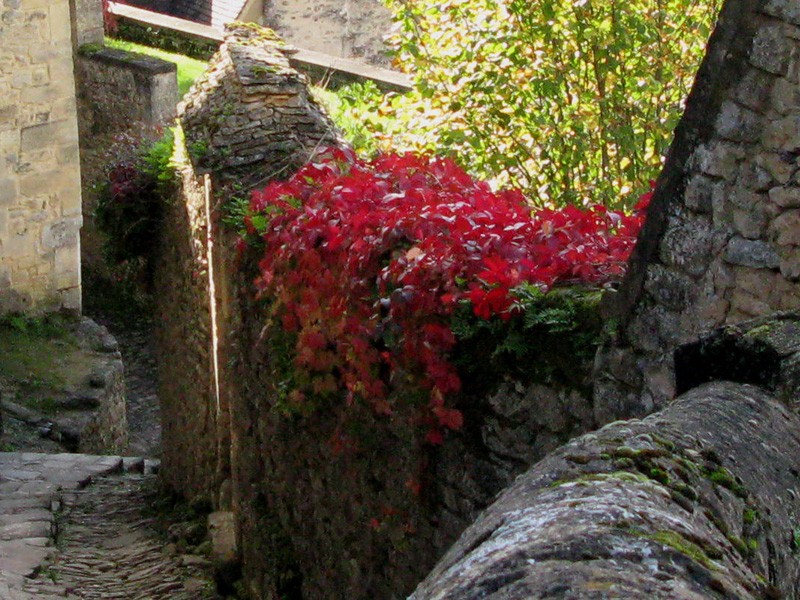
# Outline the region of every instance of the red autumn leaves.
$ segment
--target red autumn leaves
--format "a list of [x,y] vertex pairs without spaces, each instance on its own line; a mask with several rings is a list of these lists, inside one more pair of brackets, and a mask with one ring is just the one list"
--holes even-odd
[[515,287],[531,283],[545,291],[555,285],[574,283],[604,284],[621,276],[643,220],[644,200],[631,217],[599,206],[583,210],[573,207],[532,212],[520,191],[493,192],[485,182],[474,181],[450,159],[431,159],[413,155],[383,155],[371,161],[362,161],[346,150],[327,150],[285,182],[274,182],[253,194],[247,223],[250,233],[262,236],[265,248],[256,285],[288,332],[296,334],[294,365],[298,375],[290,400],[304,402],[308,393],[326,394],[345,389],[348,403],[358,398],[370,403],[379,414],[393,413],[391,389],[412,382],[428,392],[422,419],[429,443],[441,443],[444,429],[459,430],[463,420],[461,412],[447,404],[448,396],[460,390],[460,378],[447,358],[456,341],[448,323],[458,304],[469,302],[477,318],[511,319],[518,310]]

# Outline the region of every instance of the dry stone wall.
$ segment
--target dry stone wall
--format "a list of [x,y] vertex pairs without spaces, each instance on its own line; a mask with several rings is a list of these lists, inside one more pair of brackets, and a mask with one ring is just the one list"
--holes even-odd
[[0,312],[12,310],[30,310],[81,309],[79,249],[79,230],[82,222],[78,138],[73,64],[70,7],[68,0],[18,0],[5,3],[0,12],[0,174]]
[[674,350],[720,325],[800,306],[800,72],[800,12],[794,0],[736,0],[725,5],[662,174],[627,277],[616,299],[609,303],[620,333],[599,357],[595,408],[599,422],[651,412],[675,396]]
[[239,24],[227,30],[225,42],[212,60],[208,72],[197,82],[178,109],[185,140],[180,200],[169,205],[161,240],[161,251],[156,277],[158,308],[164,324],[158,335],[164,455],[164,475],[172,487],[193,498],[204,496],[225,508],[230,506],[229,439],[227,392],[220,384],[220,372],[229,359],[219,349],[227,338],[224,331],[230,319],[223,318],[230,305],[230,296],[217,298],[231,285],[221,277],[214,277],[215,247],[224,244],[221,237],[210,238],[210,228],[218,226],[222,213],[217,205],[256,180],[263,180],[303,163],[316,146],[338,140],[334,127],[308,95],[303,77],[290,68],[287,60],[267,31]]
[[[290,68],[283,49],[257,29],[237,26],[229,29],[225,44],[180,108],[187,155],[180,202],[171,203],[164,227],[156,287],[162,326],[159,332],[160,393],[164,432],[163,478],[170,487],[192,498],[210,499],[217,510],[234,512],[246,579],[252,597],[267,598],[296,594],[317,598],[387,598],[410,591],[454,539],[497,494],[534,461],[573,436],[595,426],[587,396],[590,365],[574,365],[575,384],[557,386],[508,381],[486,396],[476,394],[464,399],[468,427],[439,450],[424,444],[411,416],[390,420],[377,416],[367,407],[332,406],[307,417],[292,417],[279,410],[274,366],[280,358],[271,354],[264,339],[270,335],[263,302],[254,297],[253,283],[258,256],[236,253],[236,234],[225,226],[222,218],[232,197],[276,177],[288,176],[319,144],[340,142],[329,121],[308,97],[304,79]],[[329,443],[347,410],[360,413],[347,417],[365,432],[358,451],[335,456]],[[410,479],[421,483],[418,497],[409,488]]]
[[226,40],[205,76],[198,81],[179,109],[191,161],[198,174],[221,171],[242,176],[245,171],[256,169],[261,179],[277,177],[291,165],[301,164],[315,148],[339,142],[332,123],[309,96],[305,78],[291,67],[287,57],[293,51],[274,38],[268,30],[245,24],[228,25]]

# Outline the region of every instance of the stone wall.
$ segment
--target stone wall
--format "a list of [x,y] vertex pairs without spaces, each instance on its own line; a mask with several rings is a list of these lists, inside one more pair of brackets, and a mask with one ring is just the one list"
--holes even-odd
[[286,57],[270,42],[258,42],[259,30],[244,26],[231,30],[204,77],[199,80],[179,109],[186,142],[180,199],[168,206],[156,275],[158,310],[164,324],[158,335],[164,454],[164,475],[169,485],[191,497],[205,496],[224,508],[230,505],[230,479],[226,465],[229,459],[226,395],[218,380],[222,361],[218,345],[226,338],[220,331],[227,321],[218,324],[217,312],[223,313],[230,304],[229,299],[216,300],[216,295],[224,290],[227,282],[213,275],[214,255],[209,230],[222,215],[215,205],[217,199],[227,200],[234,181],[239,190],[254,180],[304,162],[313,148],[326,141],[333,143],[338,139],[329,121],[307,94],[304,79],[289,67]]
[[289,42],[302,48],[340,57],[363,59],[373,64],[384,65],[389,63],[383,39],[390,31],[392,25],[391,12],[378,0],[319,0],[311,2],[291,0],[265,0],[265,24],[273,28]]
[[[111,150],[120,134],[147,143],[160,137],[160,128],[171,125],[176,114],[178,95],[176,64],[158,59],[92,44],[81,49],[76,57],[76,77],[79,117],[84,226],[81,233],[81,255],[88,286],[108,272],[103,251],[104,237],[96,228],[93,215],[97,205],[99,186],[105,179],[110,164],[119,159]],[[89,4],[95,0],[83,0]]]
[[70,9],[68,0],[19,0],[5,4],[0,22],[0,173],[0,312],[12,310],[40,311],[61,309],[81,310],[79,235],[81,223],[81,194]]
[[596,409],[599,422],[645,414],[663,405],[675,396],[674,349],[723,324],[800,306],[800,160],[800,13],[794,0],[732,0],[725,5],[671,149],[625,282],[616,297],[609,300],[610,313],[618,325],[618,335],[598,358]]
[[106,133],[120,133],[133,127],[166,125],[175,117],[178,100],[177,67],[174,63],[147,56],[109,48],[90,48],[81,51],[76,61],[81,135],[84,145],[89,145],[95,135]]
[[[160,392],[164,432],[163,478],[170,487],[189,497],[211,500],[216,509],[235,513],[246,579],[252,597],[269,598],[300,593],[311,598],[387,598],[411,589],[455,538],[493,498],[530,464],[566,440],[595,426],[588,395],[589,364],[572,365],[574,382],[555,385],[508,380],[488,395],[468,393],[463,400],[468,426],[440,449],[424,444],[411,416],[390,420],[377,416],[367,407],[332,406],[307,417],[290,417],[278,410],[278,384],[273,373],[275,359],[264,340],[271,334],[262,301],[254,299],[253,279],[258,257],[238,254],[235,234],[222,220],[234,196],[246,196],[247,189],[290,174],[321,143],[340,143],[328,120],[308,97],[304,79],[289,67],[284,51],[250,27],[232,28],[221,51],[180,108],[187,153],[181,200],[171,204],[162,237],[162,249],[156,284],[161,326],[159,333]],[[359,413],[348,417],[366,432],[357,451],[336,455],[329,442],[348,410]]]

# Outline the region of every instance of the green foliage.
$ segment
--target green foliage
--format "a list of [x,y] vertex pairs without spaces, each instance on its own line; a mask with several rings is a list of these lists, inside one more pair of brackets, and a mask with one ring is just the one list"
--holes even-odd
[[176,175],[172,161],[174,130],[167,130],[162,137],[153,141],[142,140],[131,150],[132,155],[122,157],[109,168],[108,180],[100,191],[95,216],[97,226],[107,237],[105,249],[108,258],[115,263],[143,260],[148,264],[155,249],[165,201],[169,197],[176,180]]
[[372,80],[341,87],[334,91],[318,88],[312,88],[313,95],[321,104],[356,152],[367,157],[373,157],[381,150],[380,137],[376,133],[384,136],[397,128],[398,122],[394,115],[387,115],[379,107],[385,100],[384,94]]
[[52,338],[57,339],[67,336],[67,328],[69,324],[73,319],[60,313],[53,313],[42,316],[33,316],[20,313],[11,313],[0,316],[0,329],[6,329],[32,337],[46,339]]
[[113,35],[118,38],[157,48],[170,52],[204,61],[208,61],[220,45],[216,42],[198,39],[174,30],[163,29],[127,21],[121,21]]
[[414,76],[417,91],[409,95],[389,98],[381,108],[383,114],[395,117],[395,126],[375,129],[382,143],[398,149],[408,148],[455,156],[475,175],[525,189],[536,205],[599,202],[619,207],[635,188],[642,190],[658,171],[700,60],[720,0],[633,0],[623,3],[612,0],[446,0],[386,0],[394,11],[399,29],[392,40],[398,65]]
[[545,294],[535,287],[522,285],[515,290],[520,299],[517,306],[522,310],[508,322],[496,317],[488,320],[476,320],[468,306],[462,306],[453,318],[452,330],[458,340],[453,360],[465,382],[465,388],[475,390],[478,395],[491,391],[494,386],[506,377],[545,383],[557,383],[579,387],[587,384],[582,379],[580,365],[589,363],[593,358],[601,337],[602,323],[598,308],[601,292],[593,289],[571,288],[555,289]]

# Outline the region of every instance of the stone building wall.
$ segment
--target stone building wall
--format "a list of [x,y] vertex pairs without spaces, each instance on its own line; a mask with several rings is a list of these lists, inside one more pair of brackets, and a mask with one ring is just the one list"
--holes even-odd
[[0,21],[0,312],[12,310],[40,311],[62,309],[81,310],[79,248],[79,230],[81,226],[81,196],[70,6],[68,0],[20,0],[4,4]]
[[278,0],[265,0],[265,24],[273,28],[290,43],[302,48],[340,57],[363,59],[373,64],[384,65],[389,63],[382,37],[389,35],[392,25],[391,11],[379,0],[318,0],[314,1]]
[[800,307],[800,62],[800,10],[795,0],[739,0],[726,3],[678,129],[626,278],[618,294],[608,302],[610,315],[617,321],[618,335],[599,356],[595,393],[598,422],[650,413],[675,397],[674,349],[725,323]]

